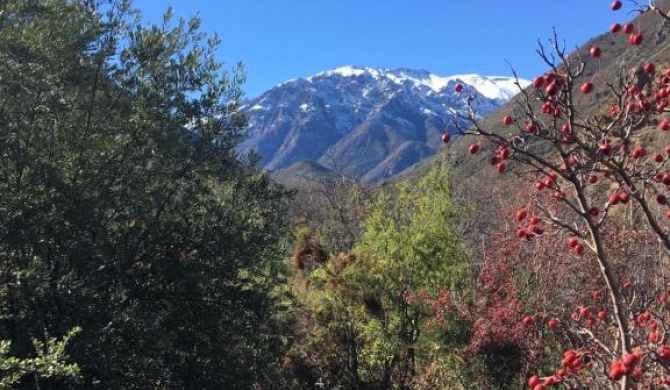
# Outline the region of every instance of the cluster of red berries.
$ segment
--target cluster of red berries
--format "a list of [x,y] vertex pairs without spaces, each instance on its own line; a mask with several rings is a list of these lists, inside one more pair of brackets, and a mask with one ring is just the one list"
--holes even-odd
[[[527,316],[524,316],[521,322],[525,327],[529,327],[534,324],[535,320],[534,316],[529,315],[525,315]],[[547,327],[552,330],[557,328],[559,324],[558,319],[554,318],[550,318],[547,322]]]
[[[515,235],[519,238],[524,238],[530,241],[536,236],[544,234],[544,229],[539,225],[540,221],[537,217],[531,216],[533,217],[528,218],[528,223],[526,227],[520,227],[516,230]],[[526,208],[522,208],[515,214],[515,219],[520,222],[526,219],[528,212]]]
[[541,378],[536,375],[531,376],[527,383],[530,388],[534,390],[543,390],[555,385],[562,383],[568,375],[573,375],[580,376],[584,374],[586,369],[592,367],[593,363],[587,359],[584,352],[570,349],[565,352],[561,361],[561,368],[557,370],[555,375],[553,375]]

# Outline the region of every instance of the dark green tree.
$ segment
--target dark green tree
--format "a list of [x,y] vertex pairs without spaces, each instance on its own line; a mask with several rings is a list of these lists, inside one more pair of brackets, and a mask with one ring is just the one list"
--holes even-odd
[[134,389],[198,389],[249,388],[268,379],[280,350],[271,314],[274,302],[270,292],[276,278],[283,222],[284,192],[234,153],[245,121],[239,113],[241,69],[225,72],[213,56],[218,39],[200,34],[198,18],[172,23],[169,11],[162,25],[145,27],[128,1],[65,0],[0,0],[0,281],[0,339],[11,341],[13,357],[34,357],[33,339],[62,336],[76,326],[83,330],[69,342],[68,353],[81,369],[82,380],[77,384],[58,379],[24,380],[19,386],[49,389],[67,388]]

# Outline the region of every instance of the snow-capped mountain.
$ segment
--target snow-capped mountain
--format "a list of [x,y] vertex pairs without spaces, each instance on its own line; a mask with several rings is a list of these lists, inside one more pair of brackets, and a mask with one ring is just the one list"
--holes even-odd
[[[379,181],[394,175],[440,149],[440,136],[443,131],[453,131],[457,113],[464,108],[463,95],[453,92],[457,83],[464,84],[464,93],[477,95],[477,113],[484,117],[520,91],[511,77],[486,77],[473,74],[456,76],[441,77],[424,70],[404,69],[362,68],[347,66],[319,73],[305,79],[290,80],[271,89],[243,106],[249,121],[244,140],[237,151],[244,154],[254,151],[261,156],[261,167],[272,170],[282,169],[300,161],[313,161],[349,176],[372,182]],[[522,88],[529,84],[527,80],[519,80]]]

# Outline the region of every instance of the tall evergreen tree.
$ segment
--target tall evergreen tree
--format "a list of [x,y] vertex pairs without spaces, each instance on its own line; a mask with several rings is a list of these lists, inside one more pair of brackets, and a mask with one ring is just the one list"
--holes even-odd
[[[12,341],[12,353],[19,357],[34,355],[32,339],[63,336],[74,326],[83,330],[70,341],[68,352],[80,368],[83,379],[77,384],[53,378],[40,381],[41,388],[160,389],[201,389],[246,388],[263,381],[261,368],[269,366],[277,353],[269,312],[274,302],[269,296],[283,223],[284,194],[234,153],[245,121],[239,112],[241,69],[225,72],[213,56],[218,39],[200,34],[198,18],[172,23],[169,11],[162,25],[145,27],[128,1],[78,0],[9,0],[0,2],[0,281],[0,339]],[[26,388],[35,388],[33,377],[22,382]]]

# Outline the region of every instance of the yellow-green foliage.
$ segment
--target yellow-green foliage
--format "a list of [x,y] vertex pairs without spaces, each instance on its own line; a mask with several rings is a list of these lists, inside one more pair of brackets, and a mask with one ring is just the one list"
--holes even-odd
[[[450,197],[448,174],[442,167],[436,166],[419,182],[400,185],[394,197],[388,192],[380,192],[362,223],[363,234],[352,254],[338,256],[314,267],[300,269],[297,296],[302,298],[304,339],[294,350],[318,370],[326,387],[340,385],[355,387],[365,383],[380,386],[415,386],[437,380],[462,382],[461,360],[457,356],[459,345],[445,341],[443,330],[456,325],[450,324],[444,329],[427,325],[434,314],[425,304],[408,304],[408,295],[425,290],[435,295],[442,289],[449,289],[456,300],[461,301],[469,297],[468,257],[457,237],[456,226],[458,211]],[[435,361],[449,362],[449,376],[433,365]]]
[[370,271],[375,275],[378,282],[389,287],[409,286],[417,288],[427,288],[433,292],[446,287],[450,288],[454,293],[461,295],[467,291],[468,267],[467,256],[457,236],[455,228],[459,209],[452,203],[448,171],[442,167],[436,165],[417,183],[408,182],[401,185],[399,194],[395,200],[387,193],[381,193],[377,198],[373,209],[364,222],[364,233],[356,252],[361,255],[371,257]]

